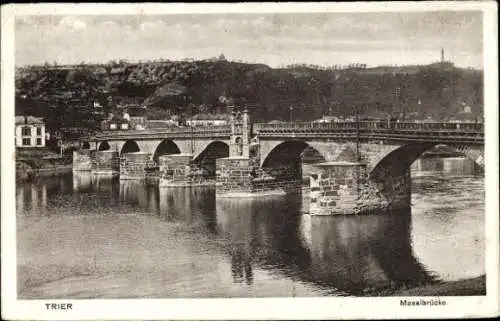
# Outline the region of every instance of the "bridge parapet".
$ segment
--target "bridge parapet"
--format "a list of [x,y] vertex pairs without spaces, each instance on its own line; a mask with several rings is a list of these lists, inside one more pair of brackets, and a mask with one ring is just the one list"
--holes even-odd
[[409,122],[401,123],[395,122],[373,121],[362,121],[358,124],[355,122],[309,123],[254,124],[254,132],[258,137],[263,138],[269,137],[278,138],[327,139],[340,139],[354,141],[358,136],[362,141],[373,140],[408,142],[431,142],[443,144],[456,143],[460,143],[481,145],[484,144],[484,125],[481,123],[445,123],[427,122],[423,123]]
[[[484,144],[484,123],[429,122],[389,122],[380,120],[378,121],[342,122],[319,123],[309,122],[281,123],[277,124],[261,123],[255,123],[252,130],[253,134],[259,137],[296,137],[313,139],[332,138],[339,138],[352,140],[358,137],[363,140],[420,141],[443,143],[451,143]],[[195,126],[193,127],[177,127],[158,129],[150,129],[142,131],[105,131],[86,138],[91,141],[110,140],[142,139],[175,138],[228,138],[231,134],[231,126]],[[239,132],[241,128],[234,128]]]
[[337,122],[327,122],[323,123],[315,122],[300,122],[269,124],[271,123],[257,123],[253,124],[253,129],[256,134],[269,131],[290,131],[313,130],[330,130],[355,129],[359,127],[360,130],[394,129],[429,131],[446,131],[451,130],[459,132],[484,132],[484,123],[450,122],[391,122],[380,120],[376,121],[359,121],[358,123],[353,121]]
[[192,127],[179,127],[156,129],[151,129],[140,131],[104,131],[87,138],[90,140],[108,140],[119,139],[142,138],[172,137],[225,137],[230,135],[230,126],[194,126]]

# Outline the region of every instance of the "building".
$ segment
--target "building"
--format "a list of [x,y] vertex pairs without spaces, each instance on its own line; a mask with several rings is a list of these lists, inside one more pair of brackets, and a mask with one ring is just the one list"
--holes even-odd
[[228,121],[223,119],[189,119],[191,120],[186,120],[186,125],[195,127],[198,126],[223,126],[228,124]]
[[111,113],[111,117],[107,120],[104,120],[101,124],[101,129],[104,131],[128,130],[129,130],[130,126],[129,120],[126,117],[113,115]]
[[31,116],[15,116],[15,146],[20,148],[37,147],[45,147],[46,138],[45,125],[42,119],[43,118],[39,118]]
[[171,120],[147,120],[146,123],[146,127],[149,129],[155,129],[168,128],[179,127],[179,121],[170,119]]
[[322,118],[314,120],[313,122],[318,123],[333,123],[338,122],[353,121],[353,120],[349,118],[345,118],[341,116],[337,117],[338,116],[323,116]]
[[461,112],[465,114],[471,114],[472,112],[472,108],[467,104],[465,103],[463,103],[461,104],[462,110]]
[[108,119],[101,122],[101,128],[103,131],[116,130],[145,130],[146,126],[147,126],[146,121],[147,120],[146,113],[147,109],[144,107],[128,107],[119,109],[117,113],[108,113]]
[[144,130],[146,127],[146,122],[147,118],[146,116],[147,108],[145,107],[140,107],[134,106],[136,107],[128,107],[124,116],[129,122],[130,126],[130,129],[137,130]]
[[191,118],[192,119],[188,119],[184,122],[186,126],[194,126],[192,127],[201,126],[223,126],[228,124],[227,115],[212,115],[198,114]]

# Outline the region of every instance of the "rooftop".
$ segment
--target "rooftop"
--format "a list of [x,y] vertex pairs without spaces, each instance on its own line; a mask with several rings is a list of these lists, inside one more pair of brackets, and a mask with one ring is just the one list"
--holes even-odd
[[16,116],[15,119],[15,123],[16,125],[21,124],[44,124],[44,123],[43,119],[39,117],[29,116]]

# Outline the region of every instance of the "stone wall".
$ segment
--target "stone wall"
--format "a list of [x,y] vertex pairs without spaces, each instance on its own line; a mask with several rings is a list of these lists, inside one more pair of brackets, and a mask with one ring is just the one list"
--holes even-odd
[[409,170],[405,171],[403,175],[387,175],[383,180],[375,181],[369,178],[367,165],[363,163],[349,162],[329,162],[314,166],[315,169],[310,178],[310,213],[313,215],[327,215],[368,213],[383,210],[394,210],[402,208],[408,208],[411,204],[411,180]]
[[302,184],[301,168],[296,164],[291,164],[268,168],[259,168],[259,160],[246,158],[229,157],[225,158],[217,159],[217,195],[258,194],[269,192],[287,192],[299,190]]
[[146,152],[135,152],[131,153],[124,153],[120,158],[120,180],[133,179],[146,179],[146,171],[148,167],[151,163],[151,154]]
[[198,161],[194,161],[190,163],[191,171],[191,177],[192,183],[197,184],[208,183],[215,184],[216,170],[216,158],[204,158]]
[[250,158],[234,157],[229,157],[216,160],[216,173],[217,185],[216,194],[223,195],[221,194],[242,193],[252,193],[253,191],[252,181],[256,174],[256,168],[252,166]]
[[405,208],[411,205],[411,172],[409,168],[405,169],[402,171],[395,171],[394,168],[386,168],[384,176],[383,174],[380,178],[367,180],[365,192],[362,196],[366,196],[367,199],[373,199],[376,197],[368,195],[374,193],[386,203],[388,209],[396,209]]
[[87,149],[80,149],[82,150],[73,151],[73,171],[91,171],[92,165],[91,154],[91,150]]
[[361,186],[364,182],[366,178],[366,166],[360,163],[338,162],[321,163],[315,166],[316,171],[310,175],[310,214],[315,215],[355,214]]
[[118,152],[112,151],[106,150],[108,151],[91,151],[91,173],[96,174],[118,174],[120,171],[120,161]]
[[278,166],[259,168],[256,172],[257,176],[253,181],[254,190],[258,191],[275,190],[281,190],[284,192],[290,192],[299,190],[303,184],[301,161],[299,161]]
[[186,187],[191,185],[191,168],[192,154],[173,154],[171,155],[163,155],[159,157],[159,183],[160,187],[171,186],[186,186]]
[[158,166],[155,164],[150,164],[152,165],[148,165],[145,169],[145,175],[146,183],[149,185],[158,185],[159,183],[160,176],[159,171],[159,166]]
[[163,155],[159,157],[159,165],[160,187],[165,186],[189,186],[189,181],[186,175],[190,172],[189,165],[192,158],[192,154],[175,154],[173,155]]

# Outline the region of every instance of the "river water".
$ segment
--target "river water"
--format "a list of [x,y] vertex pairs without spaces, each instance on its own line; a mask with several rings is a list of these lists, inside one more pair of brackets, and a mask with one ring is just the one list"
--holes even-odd
[[18,293],[19,299],[52,298],[161,298],[184,297],[241,297],[389,295],[394,288],[409,287],[440,281],[450,281],[479,276],[485,273],[484,230],[484,174],[471,161],[460,158],[435,159],[423,158],[412,164],[412,209],[407,211],[357,216],[320,217],[307,215],[307,193],[250,200],[216,199],[214,188],[160,188],[138,182],[76,174],[16,185]]

